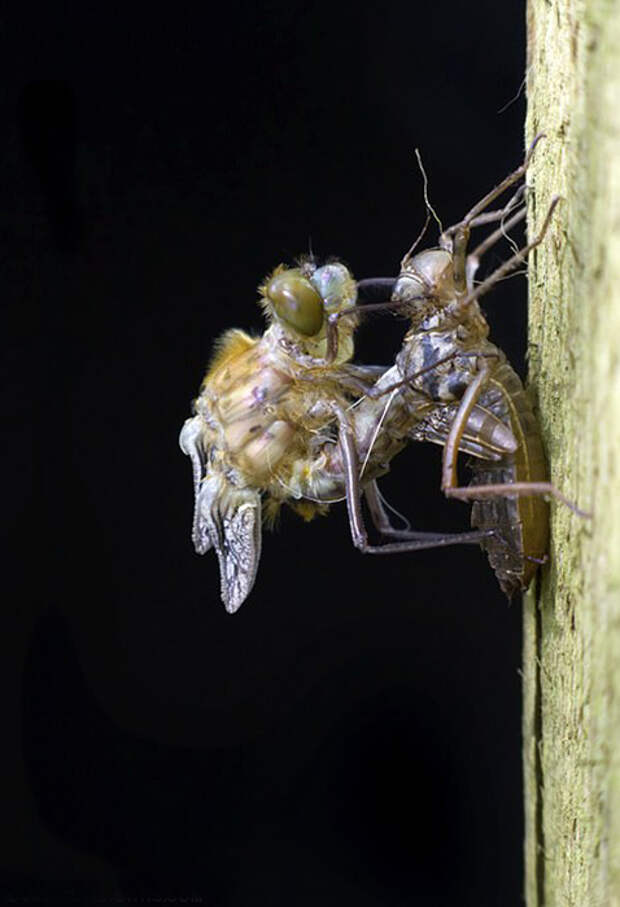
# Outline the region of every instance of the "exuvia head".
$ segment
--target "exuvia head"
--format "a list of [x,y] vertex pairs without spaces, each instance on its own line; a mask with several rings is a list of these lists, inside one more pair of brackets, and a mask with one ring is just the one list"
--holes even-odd
[[346,267],[337,261],[315,269],[314,264],[306,263],[300,267],[287,269],[281,264],[260,288],[263,306],[269,316],[275,318],[287,328],[306,338],[315,338],[323,331],[327,315],[355,305],[356,287],[354,279]]
[[392,298],[405,302],[420,297],[433,297],[437,299],[448,300],[454,298],[455,293],[452,255],[448,251],[440,249],[430,249],[403,260],[400,274],[395,287]]

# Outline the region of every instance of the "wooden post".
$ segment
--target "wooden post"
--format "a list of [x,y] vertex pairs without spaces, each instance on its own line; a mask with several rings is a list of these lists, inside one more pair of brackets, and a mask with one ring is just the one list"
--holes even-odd
[[620,903],[620,2],[616,0],[528,0],[527,142],[539,131],[547,134],[536,150],[527,181],[534,186],[529,202],[530,236],[537,230],[554,194],[563,196],[548,236],[530,259],[530,385],[538,405],[554,483],[594,517],[585,521],[553,503],[550,565],[543,570],[539,589],[526,595],[524,619],[524,746],[526,810],[526,891],[528,907],[618,907]]

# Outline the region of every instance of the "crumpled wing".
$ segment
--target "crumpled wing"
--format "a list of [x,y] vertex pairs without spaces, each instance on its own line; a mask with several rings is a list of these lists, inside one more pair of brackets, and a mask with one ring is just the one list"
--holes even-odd
[[212,547],[213,542],[209,534],[208,527],[200,516],[198,505],[198,497],[201,484],[206,476],[207,460],[207,453],[205,449],[203,438],[202,420],[200,416],[196,416],[185,421],[179,437],[179,444],[183,452],[190,457],[193,472],[194,494],[194,511],[192,527],[192,540],[197,554],[204,554]]
[[213,473],[204,479],[197,495],[197,526],[206,528],[211,544],[215,547],[219,562],[222,600],[228,613],[234,613],[246,599],[254,584],[260,558],[262,533],[261,518],[261,496],[256,490],[236,487],[222,473]]

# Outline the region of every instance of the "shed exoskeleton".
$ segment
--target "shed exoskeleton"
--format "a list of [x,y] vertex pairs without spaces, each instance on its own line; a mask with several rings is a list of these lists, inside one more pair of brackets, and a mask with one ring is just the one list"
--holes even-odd
[[[473,501],[472,526],[487,532],[480,542],[508,598],[529,585],[539,563],[546,558],[548,539],[548,507],[544,496],[554,496],[576,512],[585,516],[548,481],[547,468],[538,425],[524,387],[501,350],[488,340],[489,328],[477,300],[526,258],[530,250],[542,241],[558,200],[554,198],[537,237],[514,254],[487,279],[475,287],[474,279],[482,254],[526,215],[520,188],[500,211],[484,210],[523,176],[539,136],[530,148],[522,165],[473,207],[461,222],[441,234],[439,247],[416,253],[414,248],[405,255],[389,301],[373,307],[397,310],[410,319],[410,326],[393,368],[383,374],[356,409],[354,419],[377,421],[376,404],[380,396],[390,395],[391,405],[381,414],[381,434],[384,438],[405,431],[411,440],[430,440],[444,445],[441,486],[447,496]],[[351,465],[348,499],[352,525],[358,525],[358,548],[367,550],[355,474],[358,469],[360,431],[354,425],[341,442],[348,445]],[[474,475],[470,487],[459,487],[456,477],[456,457],[471,426],[474,410],[482,416],[479,439],[483,443],[470,464]],[[408,426],[399,409],[408,407],[407,394],[413,391],[436,404],[427,421]],[[467,249],[471,228],[501,220],[501,225],[468,256]],[[410,548],[404,542],[377,547],[378,552],[406,551]],[[494,420],[503,426],[506,433],[494,452],[489,431],[501,437]],[[381,278],[364,283],[389,286],[389,279]],[[399,536],[405,540],[409,534],[400,531]]]

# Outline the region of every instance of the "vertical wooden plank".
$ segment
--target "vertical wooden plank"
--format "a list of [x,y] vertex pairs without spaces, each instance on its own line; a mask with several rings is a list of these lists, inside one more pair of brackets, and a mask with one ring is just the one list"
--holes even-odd
[[529,907],[620,905],[620,4],[614,0],[528,0],[528,142],[537,131],[547,133],[531,168],[530,231],[535,231],[555,193],[564,197],[549,237],[530,260],[530,370],[555,484],[594,515],[591,521],[581,521],[564,508],[553,506],[551,563],[543,574],[538,604],[529,599],[525,607],[524,694],[524,759],[526,783],[526,887]]

